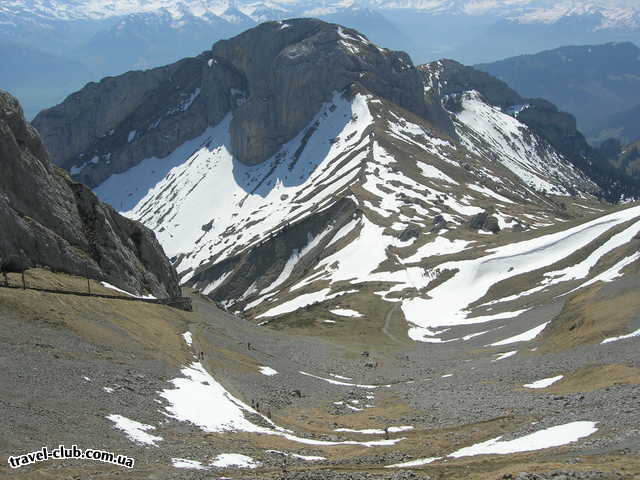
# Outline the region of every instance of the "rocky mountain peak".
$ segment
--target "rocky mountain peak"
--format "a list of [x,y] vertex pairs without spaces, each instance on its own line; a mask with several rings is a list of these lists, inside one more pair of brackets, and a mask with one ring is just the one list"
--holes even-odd
[[421,93],[420,75],[407,54],[379,48],[355,30],[311,19],[298,19],[265,23],[230,40],[220,41],[213,46],[212,54],[233,66],[243,77],[247,94],[246,102],[234,109],[234,117],[232,125],[233,150],[238,159],[247,164],[257,164],[271,156],[281,144],[291,139],[303,126],[307,124],[323,103],[330,99],[333,92],[342,90],[353,83],[359,83],[375,94],[419,115],[425,115],[426,109]]
[[424,79],[427,102],[434,104],[441,103],[448,112],[458,113],[461,111],[465,92],[474,91],[488,104],[515,118],[542,138],[576,167],[587,174],[600,188],[598,195],[609,201],[615,202],[622,198],[631,198],[637,195],[638,189],[634,182],[608,167],[601,151],[590,146],[583,134],[578,129],[576,118],[571,114],[561,110],[554,104],[543,98],[525,98],[514,90],[504,81],[476,68],[465,66],[455,61],[446,59],[419,66]]
[[90,84],[57,106],[40,113],[33,122],[43,136],[54,162],[70,170],[79,179],[93,188],[114,173],[119,173],[150,157],[162,158],[181,144],[201,134],[207,126],[216,124],[233,111],[231,147],[236,158],[249,166],[265,161],[310,121],[323,103],[329,101],[335,93],[355,84],[447,130],[450,126],[439,104],[427,104],[423,95],[422,76],[407,54],[380,48],[354,30],[312,19],[295,19],[282,22],[267,22],[229,40],[217,42],[212,49],[194,58],[186,59],[169,66],[142,72],[132,72]]
[[454,60],[444,59],[417,67],[423,74],[431,95],[442,99],[446,96],[470,90],[475,90],[482,94],[485,99],[493,105],[501,107],[508,107],[522,102],[522,97],[504,82],[482,71],[464,65]]
[[3,157],[16,156],[24,149],[34,156],[41,158],[46,158],[47,154],[37,132],[31,125],[24,121],[24,116],[23,111],[17,99],[0,89],[0,123],[2,126],[2,134],[7,136],[11,135],[14,141],[6,141],[1,143],[2,149],[0,153]]

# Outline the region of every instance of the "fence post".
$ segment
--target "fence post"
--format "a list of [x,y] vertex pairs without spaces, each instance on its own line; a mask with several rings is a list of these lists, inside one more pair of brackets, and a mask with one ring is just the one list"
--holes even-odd
[[21,274],[23,289],[24,290],[26,290],[26,284],[24,271],[22,271]]
[[91,289],[89,276],[89,272],[88,265],[86,265],[86,274],[87,282],[88,294],[91,295]]

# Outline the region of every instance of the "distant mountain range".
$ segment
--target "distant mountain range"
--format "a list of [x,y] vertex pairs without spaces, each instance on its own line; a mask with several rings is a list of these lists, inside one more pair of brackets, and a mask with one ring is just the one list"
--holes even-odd
[[[356,28],[374,41],[395,49],[407,51],[419,63],[445,57],[468,63],[487,62],[514,55],[534,52],[563,45],[586,43],[594,44],[612,41],[640,41],[640,9],[629,1],[557,2],[534,0],[488,2],[445,0],[383,2],[379,0],[328,2],[301,0],[279,0],[264,2],[213,0],[172,0],[115,2],[98,0],[14,0],[0,4],[0,45],[3,49],[3,59],[18,66],[13,72],[0,71],[0,86],[19,96],[29,117],[43,108],[56,103],[84,83],[129,70],[160,66],[208,49],[217,40],[230,37],[264,21],[298,17],[315,17]],[[31,61],[20,67],[25,47],[34,56],[55,55],[70,78],[48,78],[48,68]]]
[[547,99],[576,116],[580,129],[595,141],[602,141],[609,137],[615,137],[626,143],[640,138],[640,130],[637,113],[640,108],[640,48],[629,42],[598,45],[564,47],[531,55],[523,55],[492,63],[476,65],[480,69],[502,79],[522,95]]
[[239,17],[246,16],[260,22],[279,14],[301,13],[306,16],[327,15],[356,7],[386,10],[414,10],[435,13],[450,13],[472,15],[494,14],[523,23],[551,23],[568,16],[587,15],[598,15],[602,17],[600,28],[628,27],[640,25],[637,2],[630,0],[597,0],[587,1],[565,0],[558,1],[546,0],[500,0],[488,1],[466,0],[400,0],[396,1],[376,0],[327,1],[307,0],[270,0],[266,2],[222,0],[159,0],[152,2],[141,0],[132,0],[125,2],[82,0],[53,1],[49,0],[13,0],[0,7],[0,11],[9,15],[31,15],[66,20],[91,19],[95,20],[132,14],[166,10],[178,19],[185,15],[204,16],[213,14],[227,19],[232,23]]

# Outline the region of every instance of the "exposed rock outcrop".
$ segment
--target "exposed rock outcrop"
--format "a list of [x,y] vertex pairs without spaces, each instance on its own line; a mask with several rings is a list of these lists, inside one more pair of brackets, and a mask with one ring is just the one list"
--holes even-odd
[[577,129],[576,119],[571,115],[560,111],[550,102],[539,99],[527,99],[522,97],[505,83],[489,74],[461,64],[452,60],[442,60],[418,67],[423,73],[427,85],[432,85],[426,96],[440,99],[450,111],[456,112],[461,93],[472,90],[478,91],[487,102],[514,116],[548,141],[558,150],[572,160],[596,154],[588,145],[582,134]]
[[490,232],[496,234],[501,231],[498,220],[494,215],[495,211],[493,209],[489,209],[476,215],[472,218],[469,225],[472,229],[476,230],[480,230]]
[[20,270],[35,266],[45,266],[58,271],[92,277],[136,293],[150,293],[159,297],[180,295],[177,276],[152,232],[139,223],[122,217],[110,207],[98,201],[95,195],[84,185],[73,182],[66,172],[51,163],[38,134],[25,120],[19,102],[6,92],[0,91],[0,165],[3,173],[0,177],[0,267],[11,270]]
[[75,178],[91,187],[95,187],[111,175],[125,171],[139,163],[144,158],[165,157],[178,146],[202,133],[207,126],[219,122],[230,109],[233,96],[229,94],[231,87],[241,85],[241,81],[219,63],[209,69],[210,55],[204,54],[198,57],[182,60],[172,65],[142,72],[130,72],[117,77],[108,77],[98,83],[90,83],[57,106],[42,112],[34,119],[33,124],[41,134],[53,162],[70,171]]
[[471,90],[478,90],[488,102],[499,107],[507,107],[522,102],[522,97],[502,81],[489,74],[461,64],[453,60],[444,59],[424,65],[418,67],[425,77],[427,85],[432,86],[426,93],[428,97],[435,97],[442,99],[447,96]]

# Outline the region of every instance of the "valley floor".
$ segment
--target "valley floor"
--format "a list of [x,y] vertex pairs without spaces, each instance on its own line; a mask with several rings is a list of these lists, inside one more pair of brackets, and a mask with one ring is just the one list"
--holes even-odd
[[[156,305],[0,288],[1,385],[0,406],[0,447],[4,456],[0,474],[9,478],[231,478],[352,479],[367,478],[497,479],[509,474],[573,471],[576,478],[637,478],[640,474],[640,362],[637,337],[572,345],[567,339],[599,334],[590,317],[602,308],[631,308],[624,325],[618,325],[621,337],[640,328],[640,305],[637,300],[640,276],[636,274],[587,290],[579,300],[589,314],[574,311],[571,296],[531,310],[515,319],[457,327],[450,335],[467,340],[439,344],[417,343],[408,339],[406,322],[392,305],[381,324],[371,322],[364,337],[360,321],[352,332],[323,322],[301,327],[261,327],[220,310],[206,298],[193,293],[194,314]],[[98,462],[52,460],[13,470],[7,467],[7,457],[61,444],[106,450],[134,458],[137,463],[132,471]],[[534,341],[504,342],[550,320],[552,328]],[[46,272],[32,272],[33,278],[62,285],[79,280]]]

